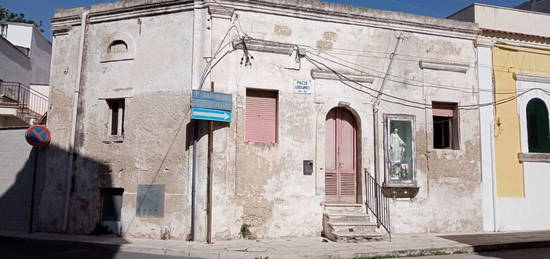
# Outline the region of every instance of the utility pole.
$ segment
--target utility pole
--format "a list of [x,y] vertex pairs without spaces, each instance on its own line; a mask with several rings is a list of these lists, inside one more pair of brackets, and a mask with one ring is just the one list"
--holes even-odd
[[[375,169],[374,167],[375,188],[378,188],[379,184],[379,156],[380,158],[378,141],[379,139],[379,133],[378,129],[379,121],[379,106],[381,97],[393,63],[395,58],[395,55],[401,42],[404,38],[401,33],[397,38],[397,42],[393,51],[390,55],[390,60],[385,74],[376,98],[373,103],[373,123],[374,145],[374,162]],[[379,216],[380,205],[378,201],[379,199],[378,194],[378,190],[375,190],[376,206],[376,211]],[[379,222],[378,225],[379,228]]]

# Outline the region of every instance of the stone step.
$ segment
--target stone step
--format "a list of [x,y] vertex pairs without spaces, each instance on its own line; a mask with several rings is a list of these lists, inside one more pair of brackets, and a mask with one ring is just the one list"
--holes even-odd
[[358,213],[363,213],[365,212],[365,208],[363,204],[341,204],[325,203],[324,205],[324,209],[325,213],[332,214],[347,213],[351,214]]
[[332,229],[329,229],[333,232],[348,233],[356,233],[371,232],[376,233],[377,229],[377,225],[376,223],[364,222],[352,222],[354,223],[348,222],[350,223],[328,223],[328,226]]
[[378,241],[383,239],[383,234],[379,233],[367,232],[355,232],[351,233],[347,232],[333,232],[332,235],[335,239],[332,241],[339,242],[357,242],[374,241]]
[[327,217],[330,223],[331,222],[370,222],[371,220],[370,215],[366,214],[326,214]]

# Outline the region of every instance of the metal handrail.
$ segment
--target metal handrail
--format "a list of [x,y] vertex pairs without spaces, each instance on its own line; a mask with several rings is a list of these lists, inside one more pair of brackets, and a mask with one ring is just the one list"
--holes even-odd
[[0,97],[6,98],[8,100],[0,103],[5,106],[13,106],[18,108],[18,116],[23,118],[26,114],[36,118],[40,118],[42,116],[47,112],[48,108],[48,98],[47,96],[36,91],[27,86],[20,83],[14,82],[0,81]]
[[389,236],[391,242],[391,223],[389,203],[389,198],[384,195],[382,191],[382,186],[369,173],[365,168],[366,189],[367,197],[366,206],[372,213],[376,217],[378,229],[381,225],[385,229]]

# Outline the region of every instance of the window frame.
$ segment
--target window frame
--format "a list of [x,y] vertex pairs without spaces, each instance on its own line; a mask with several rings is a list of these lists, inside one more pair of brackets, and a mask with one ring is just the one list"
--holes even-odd
[[[385,186],[395,187],[402,186],[416,187],[418,185],[416,177],[417,179],[416,142],[416,116],[407,114],[383,114],[384,122],[384,171],[385,177],[384,182]],[[390,157],[391,157],[390,150],[390,139],[393,131],[392,126],[392,121],[406,122],[410,124],[410,143],[406,143],[406,148],[408,147],[411,155],[409,164],[407,164],[411,174],[411,180],[396,179],[392,179],[391,174],[392,163]],[[406,142],[406,139],[402,139]]]
[[[245,88],[245,109],[244,114],[245,112],[244,120],[245,118],[244,127],[244,139],[245,143],[273,144],[272,145],[279,143],[279,112],[280,92],[276,89],[249,88]],[[248,136],[247,113],[249,110],[247,106],[249,92],[259,92],[270,93],[274,95],[275,103],[275,113],[274,117],[275,121],[274,136],[274,140],[270,142],[254,141],[249,139]]]
[[[432,101],[432,143],[431,148],[435,150],[461,150],[460,117],[460,112],[458,108],[458,103],[448,102]],[[449,118],[449,135],[448,140],[449,144],[448,147],[436,147],[435,144],[436,129],[435,125],[436,121],[434,117]],[[452,114],[451,116],[445,115],[440,115],[443,113],[448,113],[451,112]]]
[[[112,99],[105,99],[108,109],[107,135],[108,135],[110,140],[115,142],[122,141],[124,134],[125,126],[124,128],[125,122],[126,98],[114,98]],[[115,130],[114,125],[115,120],[112,116],[116,113],[113,107],[116,103],[116,112],[117,116],[116,121],[117,125],[116,126],[116,134],[112,134]]]
[[[550,77],[542,76],[533,76],[529,74],[521,73],[514,74],[516,81],[516,93],[518,97],[516,101],[516,114],[519,118],[520,148],[518,156],[518,160],[522,162],[532,162],[531,159],[521,159],[526,156],[529,157],[534,156],[539,157],[533,161],[543,161],[546,163],[550,163],[550,153],[530,153],[528,143],[527,120],[526,115],[527,105],[530,100],[534,98],[538,98],[544,101],[549,112],[549,118],[550,116],[550,95],[541,89],[550,88]],[[499,127],[506,127],[506,122]],[[498,120],[498,113],[495,119]],[[544,159],[538,159],[541,157]]]

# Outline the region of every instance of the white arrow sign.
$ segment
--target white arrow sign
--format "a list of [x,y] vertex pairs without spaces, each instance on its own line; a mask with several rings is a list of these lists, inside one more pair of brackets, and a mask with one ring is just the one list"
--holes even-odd
[[231,122],[231,112],[225,111],[207,109],[197,108],[193,108],[192,111],[192,119],[203,120],[221,121],[226,122]]
[[199,116],[210,117],[219,118],[223,118],[225,120],[229,118],[229,115],[225,113],[221,114],[206,112],[199,111],[195,111],[194,114],[194,115]]

